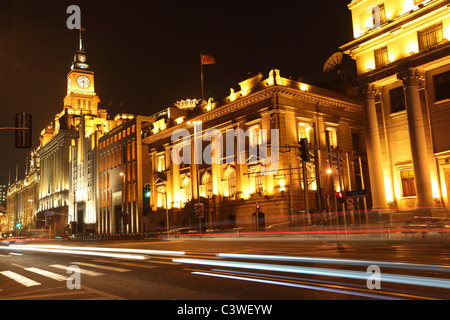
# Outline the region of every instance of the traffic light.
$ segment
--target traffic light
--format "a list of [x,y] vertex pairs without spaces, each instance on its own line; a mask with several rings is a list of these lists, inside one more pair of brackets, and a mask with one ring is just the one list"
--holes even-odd
[[299,147],[301,159],[308,162],[310,161],[310,155],[309,150],[308,139],[306,138],[301,138],[299,142]]
[[144,216],[148,216],[146,215],[150,212],[151,204],[151,185],[146,183],[143,189],[143,200]]
[[338,191],[337,193],[336,191],[336,198],[338,202],[342,204],[343,202],[344,204],[345,200],[344,193],[342,191]]
[[256,204],[256,212],[260,212],[261,210],[261,205],[260,204]]
[[20,149],[27,148],[32,148],[32,115],[23,113],[17,113],[15,119],[15,147]]
[[146,184],[144,187],[144,197],[146,198],[150,198],[151,196],[151,188],[150,184]]
[[16,223],[16,228],[19,229],[21,228],[22,224],[19,222]]

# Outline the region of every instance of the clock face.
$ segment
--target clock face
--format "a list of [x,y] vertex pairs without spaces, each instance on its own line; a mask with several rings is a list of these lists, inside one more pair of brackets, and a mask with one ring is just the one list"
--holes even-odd
[[69,78],[68,81],[68,89],[70,90],[72,86],[72,78]]
[[79,76],[77,79],[77,84],[80,88],[85,89],[89,88],[91,83],[90,82],[89,78],[85,76]]

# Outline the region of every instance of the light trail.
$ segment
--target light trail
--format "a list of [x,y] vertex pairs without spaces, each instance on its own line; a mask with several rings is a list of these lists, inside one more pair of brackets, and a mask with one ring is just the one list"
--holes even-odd
[[193,274],[207,276],[232,279],[269,284],[285,286],[306,289],[324,291],[335,293],[350,295],[363,296],[367,298],[378,299],[401,300],[400,299],[382,295],[359,292],[341,289],[331,288],[309,285],[294,283],[277,281],[258,278],[253,278],[238,276],[220,274],[201,272],[196,271],[191,273]]
[[68,246],[48,245],[9,245],[10,248],[20,249],[25,248],[48,249],[71,250],[87,251],[100,252],[128,253],[132,253],[146,255],[185,255],[185,252],[181,251],[152,250],[140,249],[118,248],[113,248],[91,247]]
[[[174,259],[171,261],[180,263],[212,266],[262,270],[269,271],[293,273],[305,274],[343,278],[357,279],[362,280],[367,280],[371,274],[365,272],[334,269],[296,266],[254,263],[200,259],[179,258],[181,259]],[[450,282],[448,279],[413,276],[382,273],[380,281],[387,282],[420,286],[434,287],[437,288],[450,289]]]
[[0,247],[0,249],[8,250],[15,249],[13,250],[30,251],[50,253],[60,253],[67,254],[82,255],[99,256],[116,258],[129,259],[140,260],[144,260],[148,257],[143,255],[129,254],[109,253],[101,252],[97,252],[78,250],[66,250],[46,248],[38,248],[20,245],[16,246]]
[[450,272],[450,266],[407,263],[388,262],[384,261],[344,259],[324,258],[309,257],[287,256],[266,255],[250,254],[221,253],[216,256],[218,257],[244,259],[270,260],[275,261],[303,262],[314,263],[342,264],[347,265],[354,265],[363,266],[376,265],[380,267],[409,269],[414,270],[445,272]]

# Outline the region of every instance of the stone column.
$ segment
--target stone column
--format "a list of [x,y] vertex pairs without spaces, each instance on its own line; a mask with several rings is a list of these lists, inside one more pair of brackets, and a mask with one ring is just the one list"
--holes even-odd
[[366,141],[371,191],[372,195],[373,209],[383,209],[387,208],[384,180],[383,165],[381,154],[381,148],[375,102],[375,97],[377,93],[377,89],[374,85],[370,84],[360,89],[363,96],[364,103],[363,107],[364,111],[365,137]]
[[423,75],[416,68],[411,68],[397,74],[398,79],[403,81],[406,105],[406,109],[412,158],[418,205],[418,209],[424,209],[428,206],[428,210],[434,204],[432,190],[428,156],[422,110],[419,94],[419,82]]

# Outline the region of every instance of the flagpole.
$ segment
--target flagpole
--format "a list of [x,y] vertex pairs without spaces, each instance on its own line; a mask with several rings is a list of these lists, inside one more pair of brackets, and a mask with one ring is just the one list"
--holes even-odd
[[203,65],[203,61],[202,54],[200,51],[200,60],[201,64],[200,62],[201,68],[201,88],[202,100],[204,100],[204,82]]
[[82,47],[82,29],[80,25],[79,34],[79,43],[80,49],[79,49],[80,51],[83,50]]

